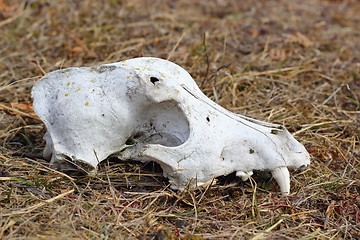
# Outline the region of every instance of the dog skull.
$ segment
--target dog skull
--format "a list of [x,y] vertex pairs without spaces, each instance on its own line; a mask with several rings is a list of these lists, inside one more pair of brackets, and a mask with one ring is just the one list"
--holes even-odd
[[279,185],[282,193],[286,194],[290,192],[290,176],[288,168],[295,169],[307,166],[311,162],[307,150],[282,126],[263,122],[230,112],[215,103],[203,94],[189,74],[182,68],[171,62],[156,58],[142,57],[96,67],[70,68],[59,70],[46,74],[33,88],[34,110],[45,124],[47,131],[44,137],[46,144],[43,156],[51,160],[52,166],[63,170],[81,165],[95,170],[99,162],[111,156],[142,161],[155,161],[162,167],[165,177],[169,178],[173,188],[196,187],[210,182],[216,177],[234,172],[245,181],[251,176],[254,170],[269,170]]

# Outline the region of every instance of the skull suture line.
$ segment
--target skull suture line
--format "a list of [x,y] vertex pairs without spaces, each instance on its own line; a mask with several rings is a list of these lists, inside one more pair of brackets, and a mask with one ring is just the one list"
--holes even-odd
[[48,73],[33,87],[34,110],[45,124],[47,131],[44,137],[46,141],[44,156],[51,160],[52,166],[63,170],[80,164],[95,169],[99,162],[111,156],[142,161],[155,161],[162,167],[165,177],[169,178],[173,188],[195,187],[211,182],[213,178],[234,172],[245,181],[252,174],[253,170],[269,170],[278,183],[283,194],[290,193],[290,176],[288,168],[296,169],[307,166],[311,161],[307,150],[282,126],[259,121],[228,111],[215,103],[203,94],[189,74],[182,68],[171,62],[157,58],[143,57],[95,67],[69,68]]

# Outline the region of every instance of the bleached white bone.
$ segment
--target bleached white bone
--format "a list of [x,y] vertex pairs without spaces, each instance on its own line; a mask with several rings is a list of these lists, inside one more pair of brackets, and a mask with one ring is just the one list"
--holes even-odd
[[236,176],[241,177],[242,181],[246,181],[250,178],[249,177],[253,175],[253,171],[245,172],[241,171],[237,171],[236,174]]
[[47,131],[44,137],[46,141],[44,156],[51,159],[51,166],[65,170],[79,164],[83,167],[90,166],[95,169],[100,161],[112,156],[122,159],[132,159],[142,161],[154,161],[160,164],[165,176],[169,178],[173,188],[194,187],[211,182],[213,178],[234,172],[244,180],[248,179],[253,170],[271,171],[284,194],[290,193],[290,176],[287,168],[295,169],[307,166],[310,162],[310,157],[306,150],[283,126],[264,122],[230,112],[215,103],[203,94],[189,74],[181,67],[168,61],[156,58],[143,57],[95,67],[71,68],[59,70],[46,74],[33,88],[34,110],[45,124]]
[[285,194],[289,194],[290,192],[290,177],[289,170],[285,167],[277,167],[271,171],[272,175],[279,185],[281,192]]

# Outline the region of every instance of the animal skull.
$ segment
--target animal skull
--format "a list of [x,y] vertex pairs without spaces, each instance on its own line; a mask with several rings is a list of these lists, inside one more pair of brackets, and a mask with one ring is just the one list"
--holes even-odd
[[259,121],[228,111],[215,103],[203,94],[189,74],[182,68],[171,62],[157,58],[143,57],[95,67],[69,68],[55,71],[47,74],[33,87],[34,110],[45,124],[47,131],[44,137],[46,144],[43,156],[50,159],[53,167],[65,170],[75,165],[95,169],[99,162],[111,156],[125,160],[154,161],[161,165],[165,177],[169,178],[173,188],[196,187],[210,182],[216,177],[234,172],[245,181],[251,176],[254,170],[269,170],[278,183],[283,194],[290,193],[290,176],[288,168],[295,169],[306,167],[311,161],[307,150],[282,126]]

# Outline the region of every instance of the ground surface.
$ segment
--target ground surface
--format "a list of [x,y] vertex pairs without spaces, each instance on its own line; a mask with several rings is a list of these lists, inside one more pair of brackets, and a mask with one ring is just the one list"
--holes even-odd
[[[19,1],[0,1],[0,239],[359,239],[360,201],[359,191],[360,151],[360,5],[358,1],[277,1],[225,0],[91,1]],[[232,176],[220,178],[219,183],[207,189],[184,192],[174,192],[168,188],[168,183],[157,166],[128,162],[103,164],[97,176],[70,176],[49,168],[49,163],[39,157],[43,148],[44,126],[32,111],[30,91],[32,86],[45,72],[70,66],[85,66],[118,61],[138,56],[154,56],[172,60],[186,69],[192,74],[203,91],[212,99],[232,111],[262,120],[283,124],[305,145],[312,157],[311,167],[304,171],[291,173],[292,193],[289,197],[280,197],[278,187],[267,173],[254,174],[253,181],[244,183]]]

